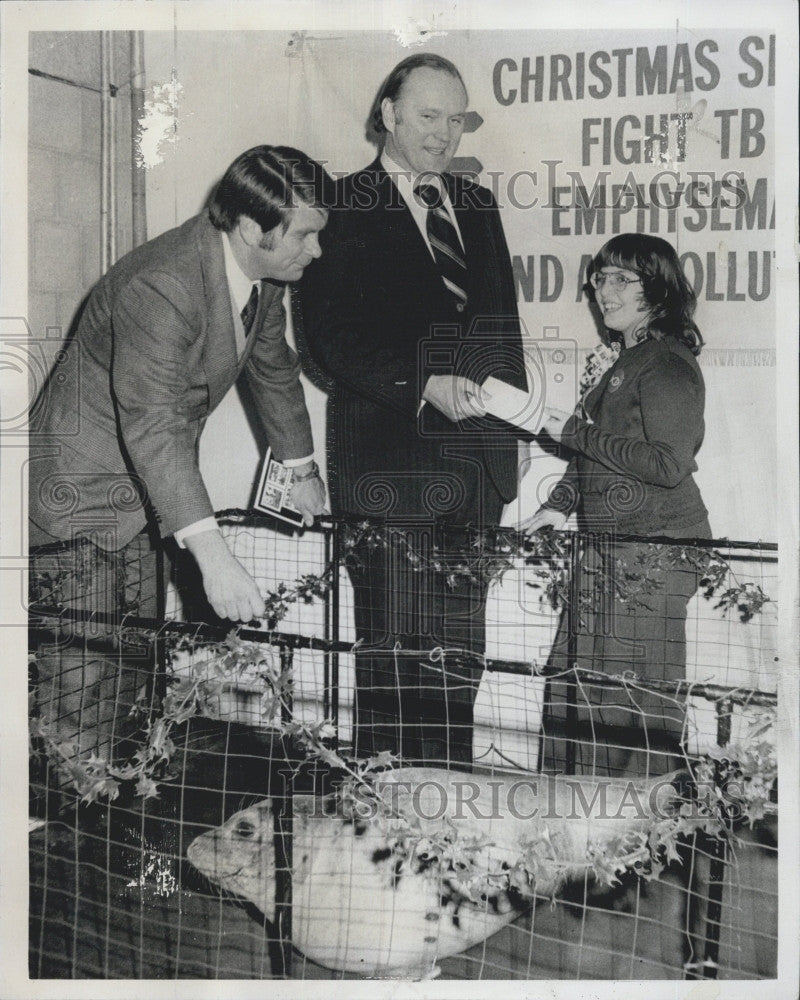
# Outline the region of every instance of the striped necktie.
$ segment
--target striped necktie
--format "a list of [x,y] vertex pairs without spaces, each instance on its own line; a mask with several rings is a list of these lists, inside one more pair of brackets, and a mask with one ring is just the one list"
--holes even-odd
[[256,315],[258,306],[259,290],[258,284],[254,284],[247,302],[241,312],[241,317],[244,329],[245,339],[249,335]]
[[424,204],[428,206],[426,228],[429,242],[446,288],[455,297],[457,310],[462,311],[466,305],[467,297],[464,287],[466,282],[466,265],[458,234],[443,203],[442,194],[436,186],[429,184],[419,184],[415,190]]

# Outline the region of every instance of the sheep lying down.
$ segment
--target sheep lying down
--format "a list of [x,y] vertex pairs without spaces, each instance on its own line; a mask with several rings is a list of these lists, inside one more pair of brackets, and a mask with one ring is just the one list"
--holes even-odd
[[[378,775],[379,809],[371,798],[345,808],[335,797],[294,796],[292,803],[292,933],[294,946],[312,961],[334,970],[384,978],[421,978],[436,974],[436,961],[471,948],[513,921],[537,896],[552,896],[569,878],[583,878],[598,856],[623,856],[636,831],[646,831],[668,814],[677,797],[676,774],[645,781],[540,775],[489,777],[429,767],[404,767]],[[225,824],[196,837],[188,847],[188,860],[213,883],[253,903],[270,921],[275,919],[276,860],[272,801],[265,799],[233,815]]]

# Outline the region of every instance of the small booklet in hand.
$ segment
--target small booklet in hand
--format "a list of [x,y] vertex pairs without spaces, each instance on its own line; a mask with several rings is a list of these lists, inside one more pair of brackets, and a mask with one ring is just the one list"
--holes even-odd
[[265,455],[254,507],[259,510],[281,519],[297,527],[303,523],[303,516],[291,502],[290,495],[293,479],[292,471],[273,457],[269,448]]

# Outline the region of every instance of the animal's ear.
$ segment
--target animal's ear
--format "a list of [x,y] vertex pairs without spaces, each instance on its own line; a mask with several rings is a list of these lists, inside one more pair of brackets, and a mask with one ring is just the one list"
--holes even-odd
[[267,798],[256,801],[249,804],[245,802],[241,803],[239,809],[229,817],[225,825],[225,829],[234,834],[244,833],[248,826],[252,826],[260,832],[268,825],[272,829],[272,813],[271,800]]

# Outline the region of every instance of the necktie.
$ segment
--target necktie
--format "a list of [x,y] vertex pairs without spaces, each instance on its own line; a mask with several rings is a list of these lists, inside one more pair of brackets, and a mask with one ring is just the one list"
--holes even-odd
[[244,329],[245,339],[249,334],[255,318],[258,306],[259,288],[257,284],[254,284],[247,302],[241,312],[241,317]]
[[426,227],[428,237],[434,257],[445,285],[455,298],[457,308],[462,311],[466,303],[467,297],[464,287],[466,280],[466,264],[457,232],[444,206],[441,193],[436,186],[429,184],[419,184],[415,191],[428,207]]

